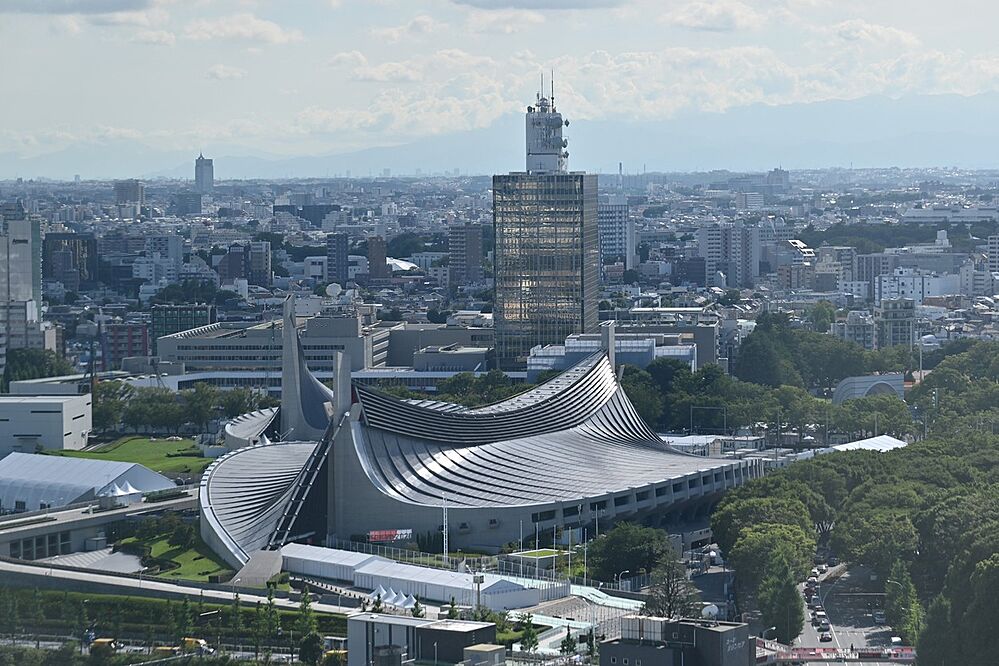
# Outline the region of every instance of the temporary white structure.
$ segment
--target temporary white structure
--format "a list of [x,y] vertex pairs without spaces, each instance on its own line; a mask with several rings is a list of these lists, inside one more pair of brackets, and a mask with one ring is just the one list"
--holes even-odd
[[[456,572],[398,563],[381,557],[300,544],[288,544],[282,548],[283,569],[292,573],[348,582],[361,589],[374,590],[382,589],[388,594],[402,593],[403,597],[398,603],[387,596],[382,597],[383,603],[397,605],[409,597],[447,603],[453,598],[457,604],[469,606],[476,604],[476,587],[473,574]],[[541,591],[493,574],[482,574],[481,603],[492,610],[503,610],[533,606],[541,602]]]
[[14,452],[0,460],[0,505],[3,509],[36,510],[43,506],[54,507],[91,500],[112,493],[122,497],[176,487],[171,480],[139,464]]

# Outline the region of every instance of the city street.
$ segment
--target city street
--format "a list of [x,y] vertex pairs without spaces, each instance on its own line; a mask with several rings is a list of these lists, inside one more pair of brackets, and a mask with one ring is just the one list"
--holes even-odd
[[805,609],[806,623],[802,634],[794,644],[804,647],[838,648],[845,650],[886,646],[890,644],[891,628],[874,624],[872,610],[883,606],[883,583],[870,580],[870,571],[862,567],[854,567],[849,570],[842,564],[820,577],[820,596],[831,625],[832,642],[820,643],[818,629],[810,623],[810,610]]

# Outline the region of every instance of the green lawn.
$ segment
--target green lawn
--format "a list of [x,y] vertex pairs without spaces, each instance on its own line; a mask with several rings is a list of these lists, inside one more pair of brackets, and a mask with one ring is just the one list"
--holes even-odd
[[[169,579],[173,578],[207,583],[209,576],[231,569],[226,564],[216,557],[198,536],[194,545],[189,549],[172,546],[168,542],[169,535],[161,535],[156,540],[149,542],[142,542],[150,547],[151,556],[162,559],[172,560],[178,564],[177,568],[155,574],[159,578]],[[135,537],[122,540],[122,544],[140,542]]]
[[558,551],[548,548],[543,548],[516,554],[523,557],[544,558],[564,554],[564,551]]
[[60,451],[52,454],[72,457],[136,463],[141,464],[154,471],[170,476],[199,476],[213,459],[201,457],[192,440],[184,439],[177,441],[168,441],[164,439],[151,440],[145,437],[124,437],[97,450],[87,451]]

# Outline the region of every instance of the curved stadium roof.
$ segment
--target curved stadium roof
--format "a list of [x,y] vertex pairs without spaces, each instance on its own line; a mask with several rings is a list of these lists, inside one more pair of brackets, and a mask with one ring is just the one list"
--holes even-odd
[[403,502],[439,506],[446,497],[448,504],[470,506],[516,506],[591,497],[667,480],[724,464],[672,450],[644,423],[620,387],[605,354],[595,354],[555,380],[511,399],[479,409],[465,409],[434,402],[415,403],[402,401],[362,386],[354,388],[364,411],[353,442],[368,479],[383,493]]

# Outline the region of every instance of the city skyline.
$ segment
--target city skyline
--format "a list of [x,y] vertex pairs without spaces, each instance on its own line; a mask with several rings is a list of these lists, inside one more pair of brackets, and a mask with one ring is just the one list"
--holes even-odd
[[[933,21],[932,7],[898,3],[754,2],[547,1],[538,3],[473,0],[426,2],[254,2],[172,3],[153,0],[109,0],[105,2],[9,2],[0,7],[0,34],[13,51],[28,54],[9,74],[9,89],[22,91],[20,103],[0,109],[0,177],[67,176],[30,160],[66,150],[104,151],[120,164],[127,149],[159,151],[163,159],[133,175],[163,173],[175,168],[173,153],[255,157],[266,160],[342,154],[429,141],[450,148],[445,139],[494,130],[520,113],[537,88],[539,74],[555,70],[557,99],[572,112],[580,132],[606,133],[606,126],[621,128],[621,155],[610,154],[615,145],[595,145],[576,162],[591,171],[623,159],[634,168],[719,168],[727,155],[738,169],[757,148],[753,141],[716,155],[704,133],[702,115],[736,138],[747,117],[784,115],[759,125],[756,139],[781,139],[776,128],[787,122],[817,123],[847,102],[846,119],[836,133],[862,132],[879,110],[896,112],[889,99],[915,99],[917,105],[940,103],[933,96],[952,94],[968,116],[979,106],[992,109],[999,79],[999,56],[977,27],[993,10],[958,2],[948,22]],[[814,164],[784,148],[786,166],[925,164],[932,152],[841,155],[819,153]],[[665,136],[640,155],[629,146],[650,126],[667,125],[674,134],[700,134],[700,141],[682,146],[686,158],[658,156],[671,142]],[[454,167],[481,173],[506,171],[510,165],[476,162],[458,151]],[[935,164],[972,163],[976,154],[968,148]],[[91,177],[129,175],[100,168],[99,153]],[[381,167],[405,170],[404,159],[390,156]],[[874,111],[850,113],[852,102],[868,101]],[[917,114],[906,129],[932,131]],[[109,85],[126,81],[128,94],[108,94]],[[948,115],[926,113],[945,130]],[[246,168],[231,177],[252,176]]]

